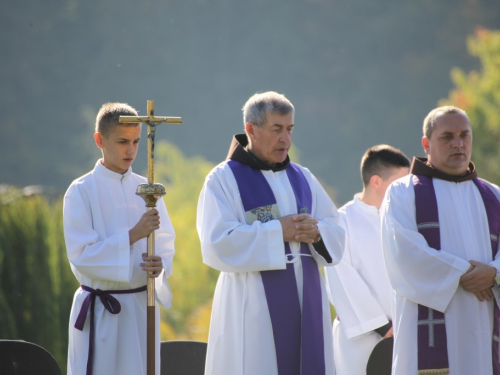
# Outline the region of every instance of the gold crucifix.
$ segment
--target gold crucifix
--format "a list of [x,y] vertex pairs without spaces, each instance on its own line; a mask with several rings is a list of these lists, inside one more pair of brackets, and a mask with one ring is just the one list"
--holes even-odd
[[[119,123],[146,123],[148,127],[148,183],[139,185],[137,188],[136,194],[140,196],[145,200],[147,209],[150,210],[156,207],[156,201],[166,194],[165,188],[162,184],[154,183],[154,145],[156,126],[160,124],[178,124],[182,123],[182,117],[154,117],[154,101],[148,99],[147,104],[147,116],[119,116]],[[155,278],[148,278],[147,289],[148,296],[147,309],[147,375],[155,375]],[[155,255],[155,237],[153,232],[148,236],[147,243],[147,253],[149,257]]]

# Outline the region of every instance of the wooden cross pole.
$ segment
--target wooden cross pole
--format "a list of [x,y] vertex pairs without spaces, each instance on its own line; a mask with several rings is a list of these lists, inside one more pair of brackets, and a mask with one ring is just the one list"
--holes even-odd
[[[139,185],[137,188],[136,194],[142,197],[145,201],[147,209],[150,210],[156,207],[156,201],[166,194],[165,188],[162,184],[154,183],[154,145],[156,126],[160,124],[178,124],[182,123],[182,117],[154,117],[154,101],[148,99],[147,104],[147,116],[120,116],[119,123],[146,123],[148,127],[148,183]],[[155,375],[155,278],[148,278],[147,287],[147,292],[148,296],[147,301],[147,375]],[[147,243],[147,251],[149,257],[155,254],[155,237],[153,232],[148,236]]]

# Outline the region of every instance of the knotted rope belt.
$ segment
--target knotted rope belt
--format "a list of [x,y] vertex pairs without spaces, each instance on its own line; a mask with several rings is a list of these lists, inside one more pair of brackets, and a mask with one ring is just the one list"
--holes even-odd
[[94,344],[94,312],[96,296],[99,296],[102,303],[106,310],[113,314],[118,314],[121,310],[121,306],[118,300],[110,294],[129,294],[147,291],[147,285],[138,288],[126,290],[109,290],[105,291],[98,289],[94,289],[84,285],[81,285],[82,290],[89,292],[84,301],[74,326],[78,330],[83,331],[88,309],[90,304],[90,328],[89,343],[87,367],[86,375],[92,375]]

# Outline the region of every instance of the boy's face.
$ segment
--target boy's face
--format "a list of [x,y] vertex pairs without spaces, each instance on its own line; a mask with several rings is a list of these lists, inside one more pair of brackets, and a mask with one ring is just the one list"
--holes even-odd
[[103,154],[103,165],[107,168],[117,173],[124,174],[130,167],[135,159],[137,152],[140,139],[141,127],[140,125],[134,126],[117,125],[107,137],[95,132],[94,137],[97,147],[101,149]]

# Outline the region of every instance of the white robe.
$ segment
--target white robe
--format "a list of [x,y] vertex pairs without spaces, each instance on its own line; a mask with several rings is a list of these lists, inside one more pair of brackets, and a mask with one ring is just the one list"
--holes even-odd
[[[130,246],[129,241],[129,230],[134,227],[146,210],[144,200],[135,194],[138,185],[148,181],[144,178],[133,173],[130,168],[123,176],[106,168],[98,161],[93,171],[75,180],[67,190],[64,200],[64,229],[67,251],[72,271],[80,283],[94,289],[109,290],[122,290],[138,288],[147,284],[147,273],[141,270],[142,253],[147,252],[147,239],[142,239]],[[106,311],[98,296],[95,305],[95,332],[93,370],[95,375],[106,374],[135,375],[146,374],[146,352],[147,291],[133,294],[112,294],[121,303],[121,311],[118,315]],[[174,241],[175,235],[164,203],[161,198],[157,203],[160,219],[160,229],[155,232],[156,241],[155,253],[163,258],[164,272],[155,280],[156,300],[167,308],[171,305],[172,297],[167,279],[172,273],[172,260],[174,253]],[[79,287],[74,296],[69,326],[68,374],[79,375],[86,373],[89,340],[90,320],[90,308],[87,317],[83,331],[77,330],[74,326],[82,304],[88,293]],[[159,309],[157,304],[156,309],[156,374],[160,371]]]
[[364,203],[356,195],[353,200],[349,202],[339,210],[340,218],[340,224],[346,232],[346,243],[344,255],[341,262],[333,267],[325,268],[325,274],[332,303],[340,320],[336,319],[334,323],[333,333],[335,364],[337,375],[364,375],[369,357],[374,347],[383,338],[373,330],[385,325],[392,319],[390,303],[391,289],[384,262],[381,242],[379,210],[375,207]]
[[[287,268],[281,223],[276,219],[265,223],[257,221],[250,225],[246,224],[244,210],[235,178],[227,163],[223,162],[212,170],[206,179],[198,203],[197,226],[201,242],[203,259],[206,264],[221,271],[214,295],[205,374],[214,375],[277,375],[277,364],[271,323],[260,271]],[[318,219],[321,236],[335,264],[339,262],[343,253],[344,231],[338,224],[338,213],[333,203],[319,183],[309,170],[301,168],[312,190],[312,216]],[[262,171],[276,198],[281,216],[297,213],[296,199],[285,171]],[[329,305],[325,286],[321,282],[322,294],[326,374],[334,374]],[[294,264],[300,300],[302,297],[302,265],[300,260]],[[311,252],[319,267],[326,266],[327,262],[310,246]],[[290,242],[291,253],[300,253],[300,243]]]
[[[395,346],[393,360],[393,375],[417,374],[417,305],[421,304],[445,313],[450,375],[492,374],[492,343],[493,301],[481,302],[471,293],[464,290],[459,284],[459,279],[469,268],[469,259],[489,264],[500,270],[500,258],[492,259],[488,222],[482,198],[473,181],[457,183],[434,178],[433,182],[437,200],[441,239],[441,251],[430,248],[422,235],[418,233],[415,218],[415,199],[411,174],[393,183],[388,189],[381,209],[383,249],[390,282],[395,291],[393,311],[393,324],[395,332]],[[487,183],[498,199],[500,195],[498,187]],[[495,294],[498,299],[498,287],[493,287]]]

